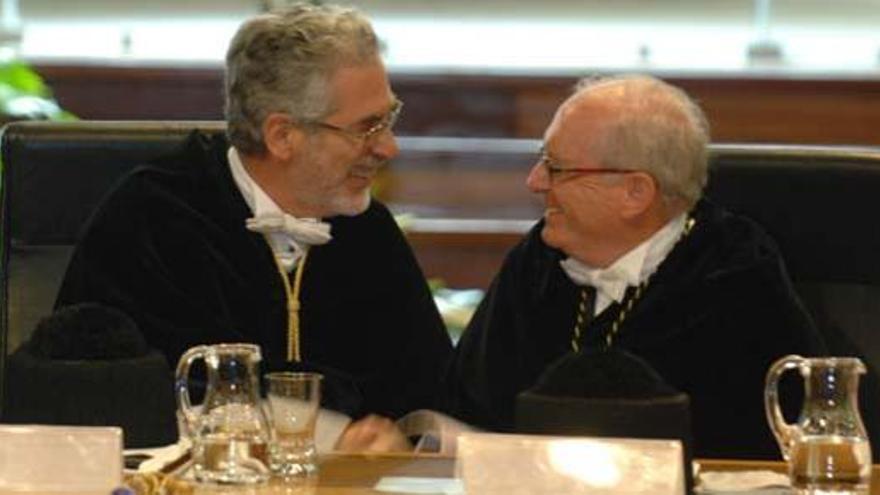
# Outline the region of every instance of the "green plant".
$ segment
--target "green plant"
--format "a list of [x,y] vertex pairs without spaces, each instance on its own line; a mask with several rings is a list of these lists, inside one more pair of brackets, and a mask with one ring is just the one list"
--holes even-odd
[[51,91],[42,78],[25,62],[18,60],[0,62],[0,118],[4,121],[30,119],[63,120],[74,120],[75,116],[61,109],[53,97]]

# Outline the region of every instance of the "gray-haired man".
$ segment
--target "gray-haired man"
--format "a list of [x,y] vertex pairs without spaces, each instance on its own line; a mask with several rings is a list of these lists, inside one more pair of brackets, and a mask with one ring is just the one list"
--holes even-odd
[[774,360],[788,353],[813,354],[823,352],[821,340],[792,288],[775,244],[754,222],[721,209],[700,196],[707,177],[708,127],[700,109],[680,90],[649,76],[628,76],[584,83],[558,110],[545,133],[543,149],[526,182],[530,190],[545,197],[545,218],[513,249],[459,343],[449,377],[450,411],[471,423],[495,430],[514,430],[517,394],[532,387],[553,362],[573,352],[618,347],[644,358],[671,386],[690,394],[696,455],[706,457],[776,457],[776,446],[765,420],[762,397],[764,373]]
[[226,112],[229,139],[194,134],[176,155],[135,171],[120,183],[93,218],[75,254],[57,302],[58,307],[88,300],[116,307],[133,316],[151,345],[163,351],[172,365],[190,345],[242,341],[261,344],[266,369],[317,369],[327,376],[325,391],[332,406],[357,416],[369,412],[395,417],[414,409],[434,406],[439,376],[452,347],[423,276],[406,241],[385,206],[370,199],[370,188],[377,171],[399,152],[392,128],[403,106],[391,90],[370,23],[357,11],[340,7],[299,5],[284,11],[260,15],[244,23],[231,42],[226,59]]

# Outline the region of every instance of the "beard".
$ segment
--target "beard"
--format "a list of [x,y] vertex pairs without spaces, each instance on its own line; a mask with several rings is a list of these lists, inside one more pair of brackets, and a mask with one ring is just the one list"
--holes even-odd
[[334,162],[339,157],[329,158],[321,141],[308,141],[312,145],[305,148],[299,160],[311,169],[310,177],[300,180],[313,185],[300,191],[304,201],[312,205],[314,210],[320,212],[322,218],[337,216],[355,216],[363,213],[369,208],[371,201],[371,191],[374,179],[381,168],[387,165],[388,160],[367,154],[356,157],[349,163]]
[[338,215],[349,216],[356,216],[366,211],[371,203],[371,196],[369,187],[358,193],[354,194],[338,195],[332,198],[330,206],[333,211]]

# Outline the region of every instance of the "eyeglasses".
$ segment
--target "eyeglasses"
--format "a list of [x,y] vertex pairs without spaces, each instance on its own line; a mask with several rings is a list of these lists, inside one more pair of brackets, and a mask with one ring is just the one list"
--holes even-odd
[[638,170],[634,169],[605,168],[597,167],[592,168],[572,167],[563,167],[559,166],[559,162],[550,156],[542,146],[538,161],[539,166],[544,167],[548,174],[550,181],[552,182],[559,177],[565,174],[586,175],[611,174],[624,174],[638,172]]
[[403,106],[403,102],[396,99],[388,113],[381,117],[366,129],[362,131],[350,128],[341,127],[331,124],[323,122],[309,122],[306,124],[336,132],[349,137],[353,139],[364,143],[368,142],[387,130],[391,130],[397,122],[400,116]]

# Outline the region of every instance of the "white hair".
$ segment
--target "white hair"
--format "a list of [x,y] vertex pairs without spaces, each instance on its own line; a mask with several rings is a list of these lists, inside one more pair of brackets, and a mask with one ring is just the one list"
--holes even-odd
[[250,154],[265,152],[261,127],[266,117],[273,112],[287,113],[300,123],[319,120],[334,111],[327,90],[328,80],[338,68],[366,63],[379,56],[379,42],[367,18],[353,8],[298,4],[286,9],[257,16],[244,23],[231,41],[226,57],[225,98],[225,111],[229,141],[240,151]]
[[613,86],[615,90],[615,113],[603,127],[603,133],[594,141],[593,151],[605,167],[613,168],[628,168],[646,171],[656,179],[662,193],[667,199],[680,198],[689,208],[697,202],[707,181],[708,163],[709,126],[705,115],[696,103],[682,90],[653,77],[642,75],[625,75],[605,78],[584,79],[577,84],[576,93],[586,95],[601,88]]

